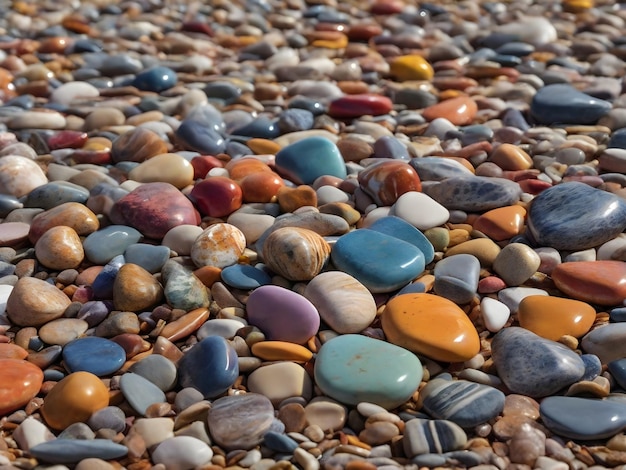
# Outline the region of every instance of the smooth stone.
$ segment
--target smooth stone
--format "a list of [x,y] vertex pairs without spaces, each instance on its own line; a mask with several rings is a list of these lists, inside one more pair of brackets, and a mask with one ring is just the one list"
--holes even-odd
[[480,304],[481,314],[482,319],[485,326],[489,331],[495,333],[501,330],[505,325],[509,319],[510,315],[510,310],[508,306],[498,300],[488,297],[483,297]]
[[283,227],[272,232],[265,240],[263,246],[263,258],[267,267],[272,271],[291,281],[305,281],[313,279],[326,265],[331,253],[330,245],[322,237],[312,230],[296,227]]
[[[25,359],[28,355],[28,351],[22,347],[16,344],[12,343],[2,343],[0,346],[0,359]],[[2,307],[0,304],[0,310]]]
[[531,104],[530,112],[536,123],[550,125],[555,124],[594,124],[611,110],[612,106],[610,102],[598,99],[580,91],[568,84],[553,84],[544,86],[537,91],[533,97]]
[[331,257],[333,264],[339,269],[355,278],[369,289],[373,293],[389,292],[399,289],[417,277],[424,270],[425,264],[424,254],[414,246],[398,238],[392,237],[373,230],[359,229],[342,236],[336,241],[332,248]]
[[377,220],[367,227],[370,230],[394,237],[413,245],[423,253],[425,264],[429,264],[434,258],[434,248],[431,243],[427,238],[420,230],[415,228],[415,225],[399,216],[387,216]]
[[562,263],[555,267],[552,273],[552,278],[557,288],[570,297],[587,302],[607,306],[621,306],[626,298],[626,284],[624,280],[626,273],[626,264],[621,261],[604,260],[602,261],[583,261]]
[[451,301],[439,296],[428,294],[419,293],[398,295],[388,302],[381,316],[382,327],[388,341],[396,345],[438,361],[449,362],[463,362],[472,358],[480,351],[480,342],[475,328],[463,310]]
[[190,162],[180,155],[173,153],[165,153],[154,156],[143,162],[129,172],[128,178],[141,183],[160,182],[168,183],[179,189],[183,189],[193,183],[194,177],[194,170]]
[[607,364],[612,361],[626,357],[626,348],[624,347],[623,336],[626,332],[626,323],[609,323],[609,324],[596,328],[583,337],[581,344],[584,351],[589,354],[593,354],[599,357],[602,364]]
[[490,161],[499,166],[503,170],[508,171],[525,170],[533,167],[533,163],[532,158],[522,149],[515,145],[506,143],[502,143],[494,149],[490,156]]
[[165,468],[173,470],[190,470],[208,464],[213,456],[213,450],[206,443],[201,440],[191,436],[176,436],[165,440],[158,445],[151,454],[154,462],[158,465],[163,465]]
[[147,409],[154,404],[163,403],[167,401],[164,392],[147,379],[138,374],[127,372],[121,376],[119,383],[121,392],[128,403],[138,415],[145,416]]
[[554,433],[567,438],[579,440],[595,440],[609,438],[621,432],[626,426],[626,406],[622,403],[617,401],[572,397],[554,396],[542,400],[540,407],[542,421],[547,428]]
[[462,428],[452,421],[440,420],[411,419],[407,421],[404,432],[403,445],[404,450],[407,457],[412,458],[418,455],[430,453],[440,454],[464,448],[467,442],[467,436],[465,432]]
[[[335,431],[342,429],[346,423],[348,412],[345,406],[327,397],[315,397],[303,409],[306,422],[308,426],[319,426],[324,432]],[[386,413],[385,408],[379,407],[382,412]]]
[[434,70],[428,61],[423,57],[417,54],[411,54],[395,57],[390,64],[390,73],[400,81],[427,80],[431,80],[434,75]]
[[518,327],[509,327],[498,332],[492,342],[492,357],[499,376],[512,392],[529,396],[534,398],[551,395],[581,379],[585,372],[585,366],[579,355],[562,344],[541,337],[528,330]]
[[245,290],[252,290],[263,285],[271,284],[271,277],[264,271],[253,266],[244,264],[237,264],[224,268],[221,272],[221,278],[224,283],[235,288]]
[[594,308],[588,304],[577,300],[548,296],[530,296],[523,299],[520,303],[517,318],[520,326],[544,338],[556,341],[564,335],[568,335],[579,338],[588,333],[596,319],[596,313]]
[[87,82],[81,81],[74,81],[65,83],[54,89],[50,95],[50,100],[55,103],[66,105],[70,105],[75,99],[79,98],[83,99],[88,98],[97,98],[100,94],[99,90],[94,86]]
[[166,142],[162,140],[158,134],[148,129],[141,127],[137,127],[125,133],[114,140],[111,149],[111,159],[113,163],[126,162],[136,162],[140,163],[161,154],[166,154],[168,150]]
[[198,267],[207,266],[222,268],[236,264],[239,259],[243,254],[246,247],[246,240],[244,234],[235,226],[225,223],[218,223],[208,227],[198,236],[192,245],[190,255],[192,260]]
[[523,229],[526,215],[526,211],[523,207],[516,205],[489,210],[480,216],[473,224],[473,228],[481,232],[490,238],[495,241],[502,241],[510,239],[521,234]]
[[239,374],[237,354],[228,341],[220,336],[207,336],[188,351],[178,363],[179,382],[182,387],[192,387],[197,389],[207,398],[214,398],[227,390],[233,385]]
[[477,103],[472,98],[464,96],[458,96],[458,97],[447,99],[426,108],[422,111],[422,116],[430,122],[438,118],[445,118],[454,125],[459,126],[471,124],[478,111]]
[[8,127],[14,130],[27,129],[35,128],[36,129],[64,129],[67,124],[66,118],[60,113],[52,111],[23,111],[12,118],[7,122]]
[[417,389],[422,377],[422,365],[414,354],[395,345],[360,335],[346,334],[332,339],[323,344],[319,351],[316,359],[314,373],[317,386],[327,395],[344,404],[355,405],[365,401],[381,406],[386,409],[391,409],[405,402]]
[[83,245],[79,236],[73,228],[65,226],[55,226],[46,231],[39,239],[35,245],[35,254],[39,262],[44,266],[51,269],[61,271],[67,269],[74,269],[79,267],[84,258],[84,254]]
[[86,282],[92,289],[93,295],[95,299],[112,299],[115,280],[120,268],[126,263],[123,255],[117,255],[108,262],[95,276],[91,282],[91,279],[87,279]]
[[447,248],[444,255],[445,257],[454,256],[460,254],[465,254],[475,256],[479,261],[482,267],[485,268],[490,269],[501,250],[499,246],[492,240],[487,238],[475,238]]
[[164,265],[161,272],[162,281],[164,284],[164,295],[167,302],[171,307],[189,311],[199,308],[208,307],[210,302],[210,294],[208,290],[198,277],[195,276],[191,270],[184,266],[173,260],[168,260]]
[[548,292],[542,289],[526,287],[508,287],[510,288],[505,288],[498,291],[498,300],[506,305],[510,309],[511,313],[516,314],[518,310],[520,302],[527,296],[536,295],[549,296]]
[[28,195],[32,190],[49,182],[42,168],[34,161],[26,157],[15,155],[0,156],[0,194],[12,196],[19,198]]
[[4,416],[24,406],[40,392],[44,377],[42,370],[34,364],[20,359],[0,358],[0,413]]
[[298,447],[298,443],[286,435],[282,434],[273,431],[269,431],[264,435],[263,444],[264,446],[276,452],[284,453],[289,454],[294,452]]
[[31,326],[38,327],[58,318],[62,316],[69,305],[71,301],[64,293],[51,284],[37,278],[31,277],[24,277],[19,279],[10,293],[6,305],[6,310],[8,317],[13,324],[20,326]]
[[0,226],[0,245],[4,247],[15,248],[22,247],[28,239],[28,236],[30,227],[28,223],[22,222],[3,222]]
[[272,340],[292,342],[298,344],[304,344],[317,333],[320,323],[320,316],[314,305],[305,297],[297,293],[276,285],[266,285],[256,289],[249,295],[246,307],[249,324],[257,327],[266,335],[267,339]]
[[59,318],[47,323],[39,329],[39,338],[45,343],[51,345],[58,345],[63,346],[72,341],[82,336],[88,330],[88,323],[83,320],[75,318]]
[[70,374],[54,385],[45,398],[41,410],[45,422],[54,429],[63,430],[74,423],[87,421],[93,413],[109,405],[109,396],[108,389],[98,377],[88,372],[80,371]]
[[319,274],[308,283],[303,294],[317,309],[322,320],[339,334],[359,333],[369,326],[375,318],[377,309],[375,301],[372,295],[363,284],[348,274],[338,271],[332,271]]
[[497,416],[502,412],[505,402],[505,395],[499,390],[493,387],[464,380],[450,380],[443,378],[433,378],[420,391],[420,401],[425,412],[437,419],[452,421],[464,429],[469,429],[489,421]]
[[111,215],[114,223],[128,225],[138,230],[146,237],[161,240],[170,229],[179,225],[197,225],[198,221],[197,214],[191,202],[175,187],[168,183],[154,182],[141,185],[119,200],[114,204]]
[[443,225],[449,220],[450,214],[447,209],[427,195],[420,192],[411,191],[401,195],[392,206],[390,214],[401,218],[422,231]]
[[123,254],[128,247],[138,242],[142,238],[142,234],[132,227],[123,225],[110,225],[87,236],[83,242],[83,246],[87,259],[96,264],[107,264],[115,257]]
[[429,196],[449,210],[459,210],[473,212],[485,211],[514,204],[519,201],[522,191],[518,183],[502,178],[474,176],[460,176],[448,178],[432,185],[424,186],[423,192]]
[[290,212],[294,212],[303,207],[317,207],[318,203],[317,196],[317,192],[310,186],[301,185],[294,188],[287,187],[287,186],[279,188],[276,194],[276,198],[282,212],[286,213]]
[[[264,171],[250,174],[238,181],[242,191],[244,203],[263,203],[272,202],[278,194],[280,189],[285,186],[283,179],[276,173],[272,171]],[[278,150],[272,151],[277,152]]]
[[143,91],[149,91],[159,93],[171,88],[176,85],[178,78],[176,73],[170,67],[158,66],[140,72],[137,74],[132,82],[132,86],[133,86]]
[[174,436],[174,422],[172,419],[165,417],[159,417],[155,418],[142,418],[136,419],[133,423],[132,431],[141,437],[148,448],[153,447]]
[[95,213],[81,203],[69,202],[57,206],[46,211],[36,215],[31,222],[28,236],[31,243],[36,244],[40,237],[50,229],[56,226],[65,226],[71,228],[80,236],[86,236],[96,231],[100,228],[100,223]]
[[228,216],[241,207],[243,200],[243,193],[240,185],[236,182],[224,176],[211,176],[206,179],[197,183],[192,190],[190,194],[190,199],[194,202],[201,214],[211,217],[219,218]]
[[124,257],[127,263],[135,264],[152,274],[158,273],[170,256],[170,249],[166,246],[161,246],[138,243],[127,247],[124,252]]
[[406,162],[394,160],[381,161],[367,167],[358,174],[358,181],[362,190],[371,197],[378,206],[391,206],[398,201],[399,197],[408,192],[420,192],[422,188],[420,179],[416,171]]
[[444,258],[437,263],[433,272],[435,279],[433,288],[436,294],[454,302],[458,304],[464,304],[469,302],[475,297],[478,286],[479,277],[481,268],[479,260],[474,256],[467,254],[459,254]]
[[266,397],[257,393],[248,393],[244,394],[222,397],[212,403],[208,413],[207,422],[211,437],[217,445],[228,450],[235,450],[239,449],[248,450],[253,448],[262,442],[264,434],[269,431],[274,421],[274,408],[270,400]]
[[281,149],[276,155],[275,162],[276,170],[297,184],[312,184],[319,176],[330,175],[345,179],[347,174],[344,161],[336,144],[322,137],[313,136],[295,142]]
[[311,399],[313,387],[311,378],[305,368],[294,362],[284,361],[280,361],[259,367],[249,375],[247,383],[250,392],[261,394],[270,399],[274,406],[277,406],[286,399],[294,397],[300,397],[307,401]]
[[116,343],[108,339],[96,337],[85,337],[76,339],[68,343],[64,346],[62,355],[65,366],[70,372],[86,371],[99,377],[110,375],[114,373],[120,369],[126,360],[126,354],[124,349]]
[[177,341],[187,337],[196,331],[206,322],[209,317],[209,310],[206,308],[197,308],[166,324],[164,328],[160,331],[160,336],[170,341]]
[[579,182],[567,182],[555,186],[544,191],[533,200],[528,217],[528,228],[535,241],[540,245],[548,246],[561,250],[576,251],[598,246],[613,238],[626,228],[626,206],[621,199],[614,195]]
[[106,439],[94,439],[90,440],[76,439],[62,439],[60,438],[39,444],[29,449],[29,453],[35,458],[44,462],[55,464],[73,464],[89,458],[98,458],[104,460],[110,460],[122,458],[128,454],[129,449],[124,445],[118,444]]
[[493,262],[493,270],[505,281],[508,286],[518,286],[530,279],[532,275],[536,273],[541,263],[539,255],[530,247],[522,243],[509,243],[498,254]]
[[198,329],[196,336],[201,340],[210,336],[220,336],[227,339],[232,339],[240,329],[247,325],[242,321],[229,318],[215,318],[207,321]]
[[89,191],[85,188],[69,182],[61,181],[53,181],[34,188],[26,197],[24,203],[24,207],[35,208],[41,208],[47,210],[62,204],[73,202],[84,204],[89,197]]
[[440,181],[451,177],[466,176],[471,176],[473,173],[465,166],[456,160],[448,158],[432,156],[427,156],[420,158],[412,158],[409,163],[417,172],[422,181]]
[[194,225],[187,225],[183,224],[172,228],[166,234],[161,242],[161,245],[167,247],[171,250],[182,256],[189,256],[194,240],[204,231],[201,227]]
[[393,109],[393,104],[391,100],[385,96],[372,94],[357,94],[353,95],[348,95],[334,99],[329,103],[328,113],[331,117],[338,118],[355,118],[367,115],[377,116],[389,113]]
[[[177,129],[175,134],[178,141],[187,149],[196,151],[204,155],[216,155],[222,153],[226,150],[226,142],[224,138],[221,134],[214,126],[221,126],[219,121],[216,125],[212,122],[207,123],[202,120],[195,119],[194,117],[186,117]],[[221,121],[222,126],[224,121]]]
[[280,341],[261,341],[253,344],[250,348],[253,355],[265,361],[291,361],[301,363],[305,363],[311,360],[313,356],[313,354],[310,350],[303,346],[288,342]]
[[175,387],[177,383],[177,369],[175,364],[166,357],[159,354],[152,354],[135,363],[129,368],[129,372],[135,373],[145,378],[153,383],[163,391],[166,392]]
[[147,271],[139,266],[131,263],[127,263],[120,267],[114,282],[113,289],[113,302],[115,309],[122,311],[140,312],[156,305],[163,299],[163,289],[161,285],[155,277]]

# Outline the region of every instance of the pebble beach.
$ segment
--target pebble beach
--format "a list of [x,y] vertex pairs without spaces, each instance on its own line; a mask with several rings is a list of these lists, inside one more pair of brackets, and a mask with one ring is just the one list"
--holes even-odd
[[408,0],[238,0],[226,1],[0,0],[0,470],[295,470],[471,468],[477,470],[576,470],[626,467],[626,62],[626,3],[608,0],[420,1]]

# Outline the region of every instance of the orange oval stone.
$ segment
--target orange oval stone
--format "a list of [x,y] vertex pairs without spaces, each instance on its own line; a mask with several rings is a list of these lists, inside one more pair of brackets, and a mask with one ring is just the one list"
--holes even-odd
[[426,108],[422,112],[423,117],[429,121],[439,118],[445,118],[455,125],[466,125],[471,123],[476,115],[478,110],[477,106],[474,100],[466,96],[459,96],[459,97],[448,99]]
[[28,355],[28,351],[14,343],[0,343],[0,359],[25,359]]
[[88,372],[81,371],[70,374],[55,385],[46,396],[41,410],[46,423],[51,427],[58,430],[62,430],[74,423],[87,421],[93,413],[109,405],[109,396],[108,389],[97,376]]
[[228,170],[230,178],[237,181],[242,179],[247,176],[259,172],[271,172],[272,170],[267,164],[256,158],[250,157],[230,161],[225,167]]
[[555,341],[565,335],[569,335],[579,338],[586,334],[594,323],[596,316],[595,309],[585,302],[571,299],[548,296],[538,296],[526,296],[519,305],[517,316],[520,326],[529,330],[542,337]]
[[552,273],[552,278],[557,288],[569,296],[579,300],[606,306],[622,305],[626,296],[626,263],[621,261],[603,260],[599,261],[583,261],[562,263],[555,268]]
[[313,353],[305,347],[297,344],[281,341],[262,341],[252,345],[251,352],[256,356],[267,361],[283,361],[308,362],[312,357]]
[[523,150],[517,146],[512,144],[504,143],[496,147],[491,155],[490,160],[504,170],[525,170],[533,167],[533,163],[532,158]]
[[210,315],[208,309],[204,308],[199,308],[193,310],[174,321],[166,325],[161,332],[160,335],[173,342],[185,338],[198,329],[203,324],[207,321]]
[[285,186],[283,179],[277,174],[272,171],[260,171],[262,172],[253,173],[246,176],[239,182],[242,192],[243,198],[243,202],[248,203],[266,203],[271,201],[277,194],[281,188]]
[[267,139],[257,138],[252,138],[245,143],[255,154],[260,155],[268,154],[275,155],[282,148],[277,144],[271,140]]
[[433,294],[404,294],[396,297],[388,302],[381,316],[383,330],[388,341],[416,353],[421,354],[437,361],[452,362],[463,362],[475,356],[480,350],[480,342],[478,334],[474,326],[463,310],[451,301]]
[[367,167],[358,174],[358,181],[362,190],[375,200],[377,206],[392,206],[402,194],[413,191],[421,192],[422,187],[420,178],[415,169],[408,164],[402,161],[389,159],[389,161],[383,161],[374,164]]
[[20,408],[25,405],[38,394],[43,382],[43,373],[40,368],[26,361],[17,359],[0,359],[0,415],[5,415]]
[[72,228],[80,236],[86,236],[98,230],[100,226],[99,220],[94,212],[82,204],[74,202],[69,202],[57,206],[35,216],[31,224],[29,235],[29,239],[34,245],[44,233],[51,228],[57,226],[66,226]]
[[483,233],[493,240],[498,241],[506,240],[520,234],[524,227],[524,222],[526,214],[526,210],[521,206],[517,205],[513,205],[494,209],[484,213],[473,223],[473,228]]

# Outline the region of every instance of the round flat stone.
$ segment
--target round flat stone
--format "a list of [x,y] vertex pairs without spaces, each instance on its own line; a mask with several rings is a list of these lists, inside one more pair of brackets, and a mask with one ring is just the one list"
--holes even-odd
[[555,341],[564,335],[568,335],[579,338],[588,333],[596,318],[595,309],[588,304],[577,300],[548,296],[530,296],[525,298],[520,302],[517,317],[521,327],[527,329],[540,336]]
[[598,246],[623,232],[626,227],[626,203],[613,194],[592,187],[586,184],[578,182],[567,182],[548,188],[533,200],[528,216],[528,230],[539,245],[552,247],[560,250],[577,251]]
[[0,225],[0,245],[4,247],[11,247],[18,248],[24,245],[28,238],[30,228],[29,224],[22,222],[5,222]]
[[610,306],[622,305],[626,296],[626,263],[620,261],[604,260],[602,261],[583,261],[562,263],[555,267],[552,273],[552,278],[557,288],[569,296],[579,300],[596,304]]
[[388,302],[381,317],[383,330],[389,342],[426,356],[437,361],[452,362],[461,362],[471,359],[480,351],[480,344],[477,331],[463,310],[451,301],[444,298],[430,294],[417,293],[399,295]]
[[295,142],[281,149],[276,155],[275,164],[276,170],[297,184],[312,184],[319,176],[331,175],[345,180],[347,174],[344,161],[336,145],[329,140],[322,137],[313,136]]
[[62,355],[65,366],[70,372],[87,371],[99,377],[112,374],[121,368],[126,359],[126,354],[124,349],[116,343],[108,339],[96,337],[84,337],[72,341],[64,346]]
[[25,405],[38,394],[42,385],[44,376],[40,368],[33,364],[20,359],[4,358],[0,358],[0,414],[7,415]]
[[14,325],[25,326],[33,326],[38,327],[48,322],[61,317],[71,302],[67,296],[53,285],[39,279],[31,277],[24,277],[19,279],[10,293],[6,303],[6,311],[9,318]]
[[423,270],[425,266],[424,254],[413,245],[394,237],[373,230],[359,229],[340,237],[333,246],[331,254],[332,262],[336,267],[357,279],[373,293],[389,292],[399,289],[416,278]]
[[250,392],[259,393],[270,399],[276,408],[283,401],[289,398],[300,397],[308,402],[312,396],[313,386],[311,378],[305,368],[295,362],[285,361],[281,361],[268,364],[258,368],[251,373],[248,378],[247,385]]
[[521,243],[510,243],[503,248],[498,254],[493,262],[493,270],[505,281],[508,286],[517,286],[522,284],[528,280],[539,269],[541,262],[539,255],[528,245]]
[[161,442],[154,450],[151,455],[154,462],[172,470],[189,470],[200,467],[210,463],[213,453],[211,447],[201,440],[192,436],[181,435],[169,438]]
[[123,254],[128,247],[136,243],[142,238],[142,234],[132,227],[123,225],[111,225],[91,234],[84,240],[83,245],[86,257],[95,264],[106,264],[115,257]]
[[425,186],[422,191],[449,210],[459,210],[473,212],[485,211],[514,204],[519,201],[522,191],[518,183],[506,179],[494,177],[487,177],[468,175],[447,178],[436,184]]
[[594,124],[602,117],[610,111],[612,107],[611,103],[591,96],[580,91],[568,84],[550,84],[539,89],[532,99],[530,112],[535,121],[541,124]]
[[37,187],[28,194],[24,203],[24,207],[49,209],[68,202],[85,203],[89,197],[89,191],[84,187],[64,181],[53,181]]
[[422,378],[422,365],[414,354],[400,347],[378,340],[358,335],[348,334],[336,337],[323,344],[317,355],[314,372],[316,382],[325,394],[344,404],[353,405],[366,401],[390,409],[402,404],[415,392]]
[[112,460],[122,458],[128,454],[128,447],[113,442],[107,439],[58,439],[44,442],[30,448],[29,453],[35,458],[41,461],[53,464],[70,464],[77,463],[86,459],[92,459]]
[[221,272],[221,278],[224,283],[234,288],[246,290],[251,290],[264,285],[271,284],[271,277],[266,272],[251,265],[238,264],[224,268]]
[[151,382],[140,375],[128,372],[121,376],[120,383],[120,389],[125,399],[135,412],[144,417],[147,410],[152,404],[163,403],[167,401],[164,392]]

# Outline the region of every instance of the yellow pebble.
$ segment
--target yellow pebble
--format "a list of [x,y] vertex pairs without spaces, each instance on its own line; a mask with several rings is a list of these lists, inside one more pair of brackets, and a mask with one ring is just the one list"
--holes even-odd
[[320,39],[314,40],[311,45],[314,47],[333,49],[342,49],[348,46],[348,39],[346,35],[341,35],[337,40]]
[[562,4],[564,11],[572,13],[580,13],[585,11],[594,7],[594,3],[593,0],[563,0]]
[[280,145],[279,145],[272,141],[267,139],[257,138],[253,138],[248,140],[246,144],[256,155],[268,155],[266,154],[275,155],[281,149]]
[[262,341],[252,345],[251,350],[254,355],[266,361],[283,361],[306,362],[312,358],[312,352],[306,348],[298,344],[281,341]]
[[390,65],[390,73],[396,77],[399,81],[422,80],[431,80],[434,75],[434,70],[427,60],[421,56],[416,54],[400,56],[392,61]]

